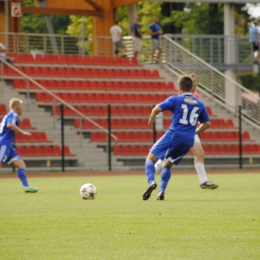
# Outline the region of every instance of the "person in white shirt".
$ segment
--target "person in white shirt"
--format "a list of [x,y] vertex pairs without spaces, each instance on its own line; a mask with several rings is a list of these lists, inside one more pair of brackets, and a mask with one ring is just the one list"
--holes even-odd
[[6,60],[8,62],[12,64],[14,63],[14,58],[6,56],[6,49],[4,45],[4,43],[3,45],[0,41],[0,58],[2,58]]
[[126,51],[126,47],[122,39],[122,29],[119,25],[118,27],[118,21],[115,21],[115,24],[110,28],[110,32],[115,49],[115,54],[118,55],[120,47],[121,49],[122,47],[122,57],[126,57],[125,53]]

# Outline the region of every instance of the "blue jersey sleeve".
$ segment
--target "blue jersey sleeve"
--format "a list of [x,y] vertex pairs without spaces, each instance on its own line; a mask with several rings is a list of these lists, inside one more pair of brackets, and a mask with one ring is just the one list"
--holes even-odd
[[16,113],[12,113],[8,115],[6,119],[6,125],[10,124],[17,125],[18,123],[18,115]]
[[175,98],[176,97],[172,96],[166,99],[166,100],[159,104],[158,105],[162,110],[163,111],[169,110],[173,112],[174,108],[174,104]]
[[207,111],[204,105],[203,104],[203,109],[200,115],[199,116],[198,121],[202,123],[210,121],[210,119]]

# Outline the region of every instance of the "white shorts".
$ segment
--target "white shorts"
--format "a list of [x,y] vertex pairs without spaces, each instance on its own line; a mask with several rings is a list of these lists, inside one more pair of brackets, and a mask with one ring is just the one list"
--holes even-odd
[[158,39],[151,39],[152,46],[152,50],[155,50],[160,48],[161,47],[160,44],[160,40]]
[[137,37],[134,37],[133,41],[133,45],[134,51],[136,51],[140,52],[142,44],[142,39]]
[[201,142],[199,137],[197,133],[194,137],[194,143],[200,143]]

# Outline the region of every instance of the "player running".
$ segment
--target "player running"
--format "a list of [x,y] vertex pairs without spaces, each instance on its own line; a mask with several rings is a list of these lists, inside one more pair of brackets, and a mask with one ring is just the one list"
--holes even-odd
[[[146,159],[145,168],[147,178],[149,185],[143,195],[143,200],[149,199],[153,190],[157,187],[157,185],[154,179],[155,173],[155,163],[160,159],[166,159],[163,163],[161,175],[168,177],[161,180],[160,192],[164,192],[168,183],[171,173],[171,168],[173,164],[178,165],[183,157],[191,148],[194,144],[194,135],[204,132],[211,125],[209,117],[205,107],[204,103],[194,96],[193,96],[192,91],[193,83],[191,77],[187,76],[181,76],[178,81],[178,85],[180,90],[180,96],[172,96],[168,98],[163,102],[154,107],[151,113],[148,123],[149,125],[154,122],[156,115],[163,111],[170,110],[173,114],[169,129],[152,147]],[[196,128],[198,121],[202,122],[200,126]]]
[[28,132],[24,131],[18,127],[18,116],[22,114],[22,100],[16,98],[12,98],[9,103],[10,111],[2,120],[0,127],[0,166],[1,168],[3,163],[13,164],[17,169],[17,174],[21,181],[23,186],[26,193],[34,193],[38,191],[38,188],[33,187],[28,184],[27,178],[25,170],[26,166],[24,162],[18,154],[13,146],[14,139],[15,133],[19,133],[28,136],[32,135]]
[[[214,189],[218,188],[218,185],[213,183],[209,181],[208,180],[205,168],[204,159],[204,151],[198,135],[196,133],[194,140],[194,145],[191,149],[192,154],[193,152],[194,158],[194,166],[198,175],[200,184],[201,189]],[[195,97],[199,98],[199,94],[196,92],[196,88],[198,84],[198,80],[196,75],[194,74],[189,75],[192,79],[193,83],[193,87],[192,92]],[[159,172],[162,168],[162,160],[158,160],[156,164],[155,165],[156,172]],[[164,200],[164,192],[159,191],[158,198],[156,199],[160,200]],[[168,177],[162,176],[160,177],[164,179]]]

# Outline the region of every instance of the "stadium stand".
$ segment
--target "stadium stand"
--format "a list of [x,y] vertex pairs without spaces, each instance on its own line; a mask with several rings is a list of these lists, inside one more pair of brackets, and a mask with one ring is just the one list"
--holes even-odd
[[[144,158],[153,143],[153,126],[147,126],[147,118],[153,106],[173,94],[178,94],[173,82],[167,81],[162,77],[157,69],[147,69],[137,63],[136,59],[127,58],[99,57],[64,55],[36,55],[35,59],[31,54],[20,54],[16,57],[17,63],[17,68],[29,76],[33,77],[38,83],[50,90],[63,100],[69,103],[81,113],[90,117],[104,128],[108,127],[107,115],[108,111],[108,104],[110,104],[112,116],[111,125],[113,133],[118,137],[118,144],[112,149],[116,158],[122,160],[128,158],[140,156]],[[238,129],[231,118],[221,118],[213,111],[212,107],[207,106],[207,110],[211,118],[212,125],[211,129],[200,136],[204,144],[206,156],[233,155],[238,155]],[[52,140],[48,139],[46,133],[42,131],[37,132],[28,119],[21,119],[21,127],[32,131],[32,137],[27,139],[17,134],[16,141],[18,150],[24,157],[60,156],[60,146],[54,145]],[[4,74],[8,79],[12,79],[14,88],[21,93],[29,92],[31,97],[36,101],[39,106],[43,107],[48,111],[52,111],[52,116],[60,116],[59,103],[49,94],[44,92],[35,85],[27,82],[9,67],[5,67]],[[106,147],[107,134],[98,130],[94,125],[87,120],[81,120],[73,110],[65,106],[64,111],[67,122],[77,131],[79,130],[85,134],[96,147]],[[248,131],[243,131],[243,150],[245,154],[260,153],[260,146],[254,144]],[[170,112],[164,112],[162,128],[155,137],[160,137],[170,124],[171,116]],[[69,146],[65,146],[66,156],[74,157],[77,155],[71,152]],[[0,105],[2,116],[7,112],[5,106]],[[49,109],[54,106],[54,109]]]

